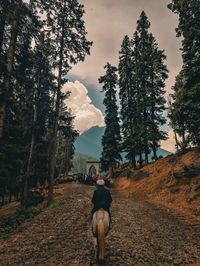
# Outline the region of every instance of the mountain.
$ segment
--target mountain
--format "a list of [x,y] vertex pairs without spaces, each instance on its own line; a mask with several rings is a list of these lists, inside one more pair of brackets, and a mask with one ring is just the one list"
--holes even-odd
[[101,141],[102,137],[104,133],[105,128],[104,128],[96,126],[91,128],[82,134],[78,137],[75,143],[75,152],[89,156],[99,159],[101,155],[102,150]]
[[[101,155],[102,149],[101,140],[104,133],[105,128],[104,128],[96,126],[91,128],[82,134],[78,137],[75,143],[75,152],[80,154],[92,157],[98,160],[99,160]],[[159,148],[157,153],[158,155],[159,156],[166,157],[166,156],[171,154],[171,153],[163,149]],[[153,157],[153,152],[149,154],[149,159],[151,160],[152,155]]]

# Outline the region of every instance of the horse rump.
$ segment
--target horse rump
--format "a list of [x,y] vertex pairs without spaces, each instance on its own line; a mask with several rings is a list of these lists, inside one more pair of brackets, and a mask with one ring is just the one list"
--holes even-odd
[[95,238],[95,251],[96,257],[99,262],[103,262],[104,261],[105,249],[105,238],[108,232],[109,228],[109,214],[105,210],[101,209],[97,211],[96,211],[93,216],[92,229],[93,235]]

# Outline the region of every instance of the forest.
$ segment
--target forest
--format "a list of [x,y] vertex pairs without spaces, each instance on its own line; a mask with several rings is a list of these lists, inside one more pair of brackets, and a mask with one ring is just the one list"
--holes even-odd
[[[62,87],[68,80],[68,74],[73,65],[85,60],[86,56],[90,54],[92,40],[88,40],[84,19],[84,6],[80,4],[78,0],[46,0],[27,1],[17,0],[2,0],[0,4],[0,195],[4,204],[5,198],[11,201],[13,196],[26,205],[31,189],[39,186],[44,187],[48,184],[48,201],[52,203],[54,179],[63,175],[67,175],[71,167],[74,150],[74,142],[79,133],[73,126],[74,117],[65,103],[65,99],[70,97],[70,92],[62,93]],[[106,108],[105,115],[105,133],[102,139],[103,150],[101,160],[103,169],[109,169],[111,176],[116,164],[121,162],[121,152],[126,152],[127,159],[135,169],[138,164],[142,166],[143,162],[149,163],[148,155],[151,149],[154,154],[154,160],[157,160],[157,151],[161,140],[165,140],[167,136],[161,127],[167,122],[163,112],[167,111],[171,126],[175,135],[177,151],[200,145],[200,35],[199,27],[200,22],[200,6],[198,0],[173,0],[167,7],[179,17],[179,23],[176,29],[176,36],[182,38],[182,52],[183,66],[172,89],[171,97],[166,100],[165,95],[165,82],[168,76],[165,51],[159,48],[157,42],[150,29],[150,22],[143,10],[138,20],[136,29],[131,37],[125,35],[119,53],[119,66],[112,66],[109,62],[105,66],[105,74],[98,79],[105,94],[104,103]],[[120,108],[117,104],[116,95],[119,90]]]
[[86,39],[87,32],[82,17],[84,13],[83,7],[77,0],[61,1],[35,1],[25,2],[21,0],[12,1],[2,0],[0,7],[0,124],[0,194],[4,202],[4,195],[9,195],[10,201],[12,196],[20,198],[22,202],[26,203],[31,188],[38,186],[44,186],[48,182],[48,201],[51,202],[53,198],[53,189],[54,177],[67,173],[70,168],[74,148],[73,143],[79,132],[73,128],[73,116],[63,101],[70,96],[70,92],[64,94],[61,90],[62,86],[67,82],[67,75],[72,66],[82,60],[89,54],[92,43]]

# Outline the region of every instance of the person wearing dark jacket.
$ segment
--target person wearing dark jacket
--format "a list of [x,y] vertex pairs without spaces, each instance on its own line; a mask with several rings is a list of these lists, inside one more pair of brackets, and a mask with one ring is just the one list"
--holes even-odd
[[93,194],[92,201],[93,205],[94,205],[91,213],[93,218],[94,211],[95,212],[101,208],[102,208],[109,213],[110,221],[110,225],[111,223],[111,217],[110,208],[112,201],[112,199],[110,191],[104,187],[105,183],[106,182],[102,179],[98,179],[96,185],[97,183],[97,188],[94,192]]

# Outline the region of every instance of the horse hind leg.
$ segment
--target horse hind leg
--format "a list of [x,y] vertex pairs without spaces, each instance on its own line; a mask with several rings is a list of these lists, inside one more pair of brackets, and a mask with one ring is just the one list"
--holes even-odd
[[97,229],[98,231],[98,237],[97,242],[98,240],[98,258],[101,262],[102,261],[104,260],[105,250],[105,235],[104,224],[102,220],[98,225]]
[[94,237],[94,245],[95,259],[99,258],[98,257],[98,244],[97,239],[98,238]]

